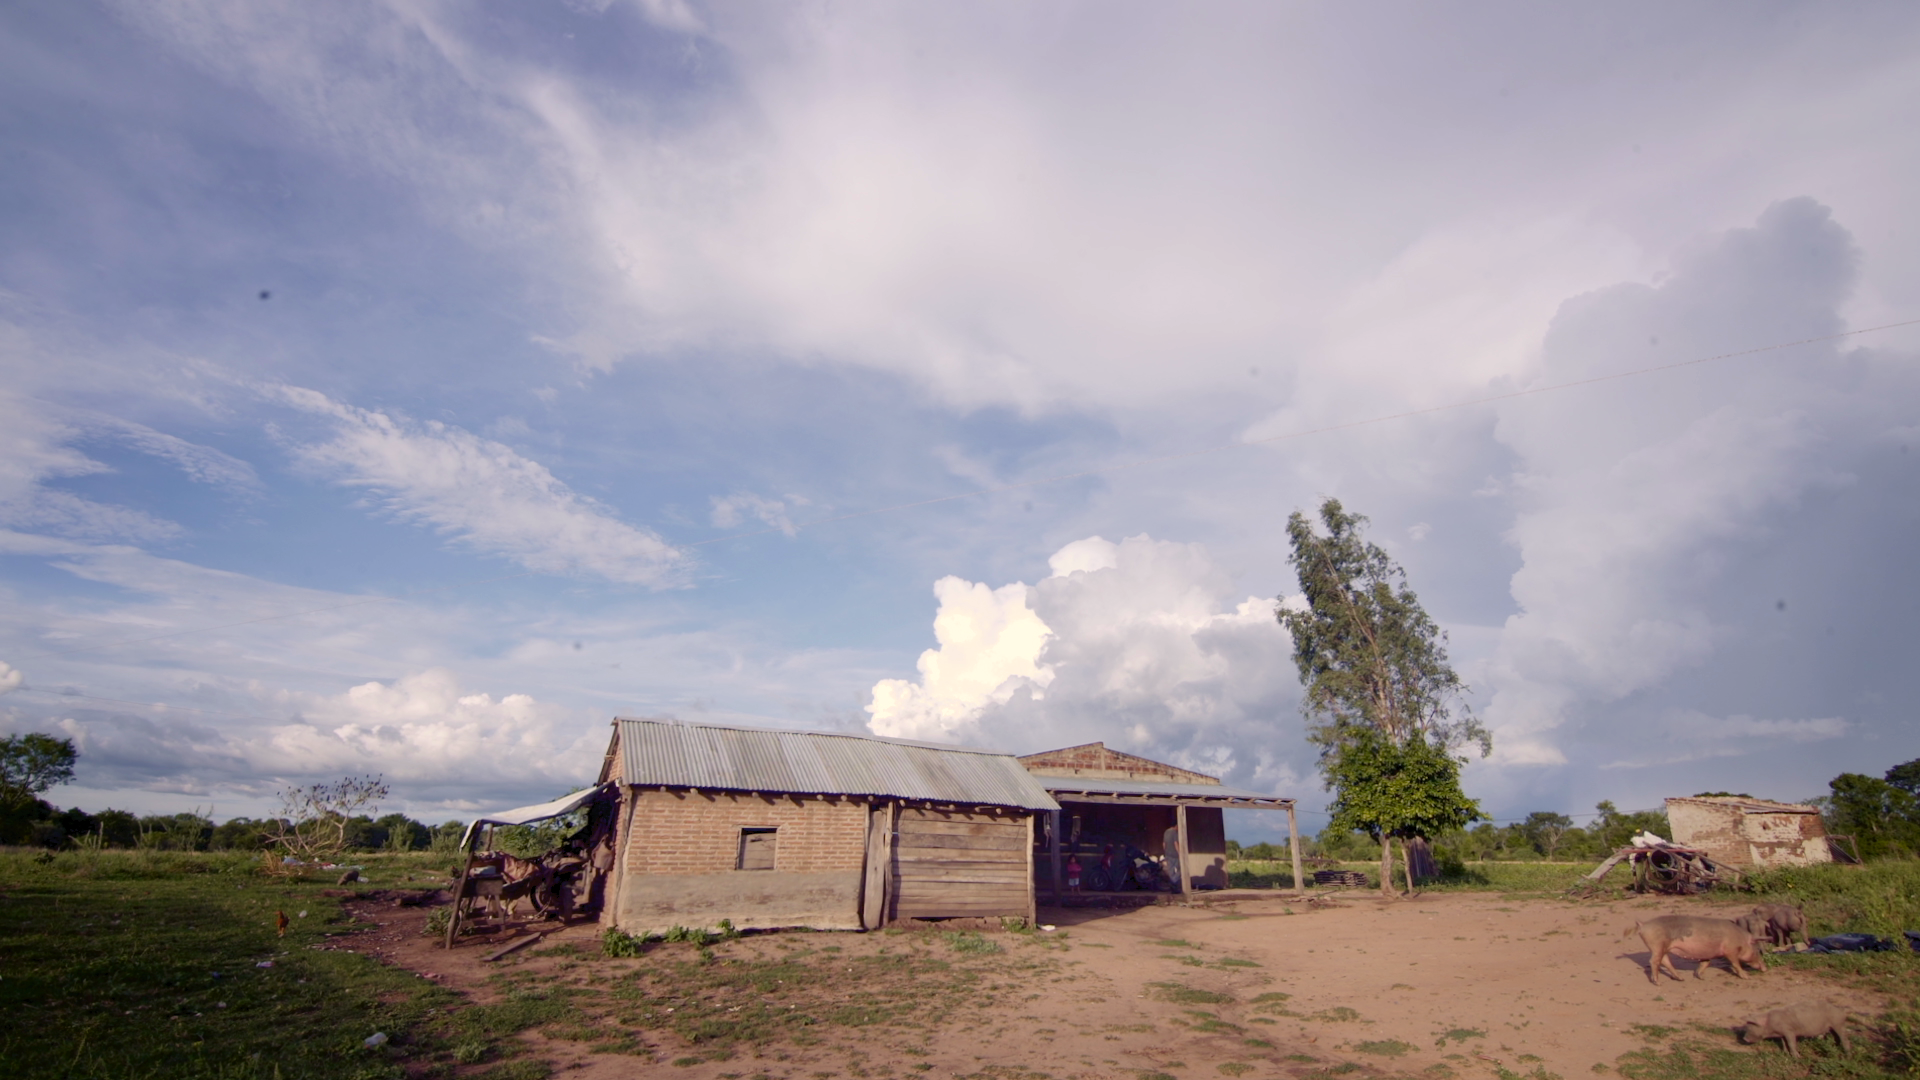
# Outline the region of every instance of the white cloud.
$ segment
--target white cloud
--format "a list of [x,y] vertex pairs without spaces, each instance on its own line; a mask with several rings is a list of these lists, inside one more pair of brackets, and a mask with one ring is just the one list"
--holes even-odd
[[1135,536],[1116,544],[1094,537],[1064,545],[1050,561],[1054,573],[1031,587],[1017,582],[997,589],[949,576],[937,583],[936,648],[921,654],[919,682],[886,679],[874,686],[870,726],[876,733],[962,741],[1023,751],[1096,740],[1267,789],[1303,787],[1313,767],[1297,717],[1298,693],[1287,636],[1273,616],[1273,602],[1259,597],[1234,601],[1231,580],[1200,547]]
[[[548,334],[595,368],[688,348],[896,372],[960,406],[1165,408],[1170,398],[1247,398],[1247,414],[1289,402],[1314,414],[1442,395],[1520,372],[1559,298],[1640,271],[1647,242],[1785,192],[1833,189],[1890,220],[1914,220],[1892,177],[1910,175],[1909,150],[1880,137],[1915,91],[1910,25],[1834,17],[1805,32],[1687,17],[1616,64],[1630,13],[1596,30],[1556,10],[1457,17],[1412,13],[1385,36],[1361,19],[1310,18],[1270,5],[1226,5],[1171,26],[1148,11],[794,5],[775,13],[715,9],[710,26],[677,0],[643,0],[654,24],[701,37],[669,108],[641,87],[584,74],[457,8],[174,1],[123,12],[196,62],[253,91],[355,170],[377,169],[421,190],[421,206],[489,248],[512,250],[578,300],[575,326]],[[1645,77],[1672,64],[1693,79],[1679,108],[1665,80]],[[1856,45],[1809,58],[1808,38]]]
[[0,525],[86,539],[164,540],[181,534],[180,526],[138,510],[98,502],[45,485],[47,481],[110,472],[108,466],[69,446],[82,432],[47,403],[0,389]]
[[221,488],[233,494],[252,495],[259,492],[261,485],[253,466],[216,449],[196,444],[132,421],[99,413],[87,413],[76,420],[84,429],[118,439],[132,448],[175,465],[186,476],[195,482]]
[[652,531],[621,522],[609,508],[570,489],[542,465],[458,427],[432,421],[420,423],[338,403],[317,392],[297,387],[278,387],[275,395],[287,404],[335,422],[335,437],[330,441],[294,446],[300,460],[344,485],[366,489],[379,495],[381,507],[401,520],[430,526],[477,552],[504,556],[527,568],[544,573],[593,575],[613,581],[663,587],[679,583],[686,558]]
[[[728,529],[737,528],[748,515],[790,537],[797,535],[798,530],[788,514],[787,502],[751,493],[738,493],[724,497],[712,496],[710,522],[717,528]],[[806,505],[807,500],[796,496],[787,496],[796,505]]]
[[918,659],[919,682],[891,678],[875,684],[872,693],[870,729],[879,735],[940,741],[967,740],[977,737],[981,717],[990,706],[1003,705],[1019,689],[1038,695],[1055,677],[1051,667],[1038,662],[1051,631],[1027,605],[1029,587],[1018,582],[997,589],[950,576],[938,580],[933,591],[940,604],[933,625],[938,647],[924,651]]
[[23,673],[4,662],[0,662],[0,696],[17,689],[23,684],[24,678]]

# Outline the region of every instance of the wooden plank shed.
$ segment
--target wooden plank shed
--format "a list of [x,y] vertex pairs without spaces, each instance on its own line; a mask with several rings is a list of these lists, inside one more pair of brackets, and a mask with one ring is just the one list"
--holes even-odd
[[666,720],[618,718],[599,779],[618,790],[616,855],[602,920],[630,933],[658,932],[675,926],[712,927],[724,918],[737,928],[873,929],[897,920],[995,916],[1034,918],[1032,848],[1036,816],[1059,806],[1011,754],[820,731],[780,731]]
[[1064,891],[1062,866],[1067,857],[1092,858],[1108,845],[1128,844],[1184,868],[1174,884],[1180,893],[1228,887],[1224,809],[1273,809],[1287,812],[1296,893],[1305,887],[1293,799],[1231,788],[1218,778],[1116,750],[1097,742],[1022,756],[1019,761],[1061,806],[1047,817],[1043,850],[1035,850],[1036,873],[1057,903]]

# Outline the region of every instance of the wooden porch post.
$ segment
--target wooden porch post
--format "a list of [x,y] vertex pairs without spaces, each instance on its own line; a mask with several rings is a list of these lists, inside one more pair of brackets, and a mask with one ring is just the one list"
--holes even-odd
[[1192,873],[1190,862],[1187,820],[1187,805],[1179,802],[1176,806],[1176,818],[1179,880],[1178,884],[1182,898],[1190,898]]
[[1288,802],[1286,809],[1289,827],[1290,849],[1293,876],[1295,883],[1294,891],[1297,896],[1304,896],[1306,887],[1303,874],[1303,865],[1294,803]]
[[1024,862],[1026,871],[1027,919],[1029,929],[1037,929],[1037,895],[1032,848],[1037,817],[1035,813],[1029,812],[1025,815],[1027,840]]
[[1063,888],[1063,866],[1061,840],[1061,829],[1063,818],[1063,812],[1060,808],[1050,812],[1050,825],[1049,829],[1051,874],[1051,891],[1054,903],[1057,907],[1062,902]]

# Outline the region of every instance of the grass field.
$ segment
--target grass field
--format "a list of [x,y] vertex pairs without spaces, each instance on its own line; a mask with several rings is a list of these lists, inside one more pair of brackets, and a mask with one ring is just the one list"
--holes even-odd
[[[0,1036],[0,1077],[70,1077],[76,1080],[332,1078],[378,1080],[405,1076],[404,1063],[448,1052],[455,1034],[444,1011],[458,999],[424,980],[349,953],[315,949],[346,929],[337,899],[319,895],[332,881],[290,882],[263,877],[256,860],[238,855],[108,851],[92,857],[67,852],[46,863],[26,853],[0,853],[0,1013],[9,1019]],[[404,877],[444,876],[422,856],[360,857],[377,884],[405,884]],[[377,1032],[387,1033],[390,1044],[370,1051],[362,1043]],[[277,937],[275,921],[280,910],[292,921],[286,937]]]
[[[587,952],[547,973],[502,971],[499,1002],[478,1006],[407,972],[324,946],[352,930],[328,881],[265,878],[252,858],[144,851],[53,856],[0,852],[0,1006],[9,1022],[0,1034],[0,1076],[12,1078],[243,1080],[397,1080],[410,1076],[537,1080],[550,1070],[515,1037],[530,1028],[612,1053],[637,1053],[634,1029],[669,1030],[705,1061],[856,1029],[926,1032],[996,1004],[1012,1004],[1054,961],[1022,936],[908,935],[852,972],[828,936],[782,934],[735,944],[655,946],[639,960],[612,960]],[[1721,1032],[1676,1029],[1649,1036],[1647,1048],[1620,1060],[1615,1071],[1636,1080],[1769,1078],[1812,1074],[1867,1079],[1920,1073],[1920,956],[1901,952],[1842,956],[1778,956],[1773,961],[1881,993],[1896,1003],[1850,1056],[1817,1044],[1799,1066],[1782,1056],[1737,1051]],[[1862,868],[1820,867],[1761,874],[1727,900],[1785,900],[1805,904],[1815,935],[1857,930],[1891,936],[1920,925],[1920,863],[1888,862]],[[1578,864],[1493,863],[1470,865],[1464,879],[1438,888],[1556,896],[1585,870]],[[360,855],[371,887],[423,886],[443,880],[446,868],[430,856]],[[1240,863],[1232,868],[1264,883],[1290,884],[1279,866]],[[286,938],[276,936],[275,915],[284,910],[292,922]],[[363,1042],[379,1031],[387,1043],[369,1050]]]

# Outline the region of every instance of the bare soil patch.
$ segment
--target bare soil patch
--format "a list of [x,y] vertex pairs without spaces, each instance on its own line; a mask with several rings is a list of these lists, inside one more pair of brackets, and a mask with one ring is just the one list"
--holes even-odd
[[[1885,1005],[1871,994],[1776,965],[1742,980],[1717,965],[1696,981],[1690,962],[1676,961],[1684,980],[1649,984],[1642,942],[1621,934],[1636,921],[1664,913],[1737,916],[1748,906],[1654,899],[1582,903],[1449,892],[1390,903],[1354,893],[1311,906],[1279,896],[1239,893],[1194,906],[1151,906],[1123,912],[1041,909],[1053,933],[954,931],[758,934],[709,946],[654,944],[638,959],[605,959],[595,925],[574,926],[493,964],[480,961],[495,948],[468,944],[449,952],[420,934],[427,910],[375,902],[351,905],[368,930],[340,942],[468,995],[480,1008],[524,1008],[546,1018],[525,1035],[561,1075],[586,1077],[673,1076],[696,1080],[819,1080],[885,1078],[1173,1077],[1425,1075],[1588,1076],[1671,1030],[1730,1036],[1744,1017],[1804,998],[1827,998],[1863,1016]],[[457,1071],[484,1072],[485,1059]]]

